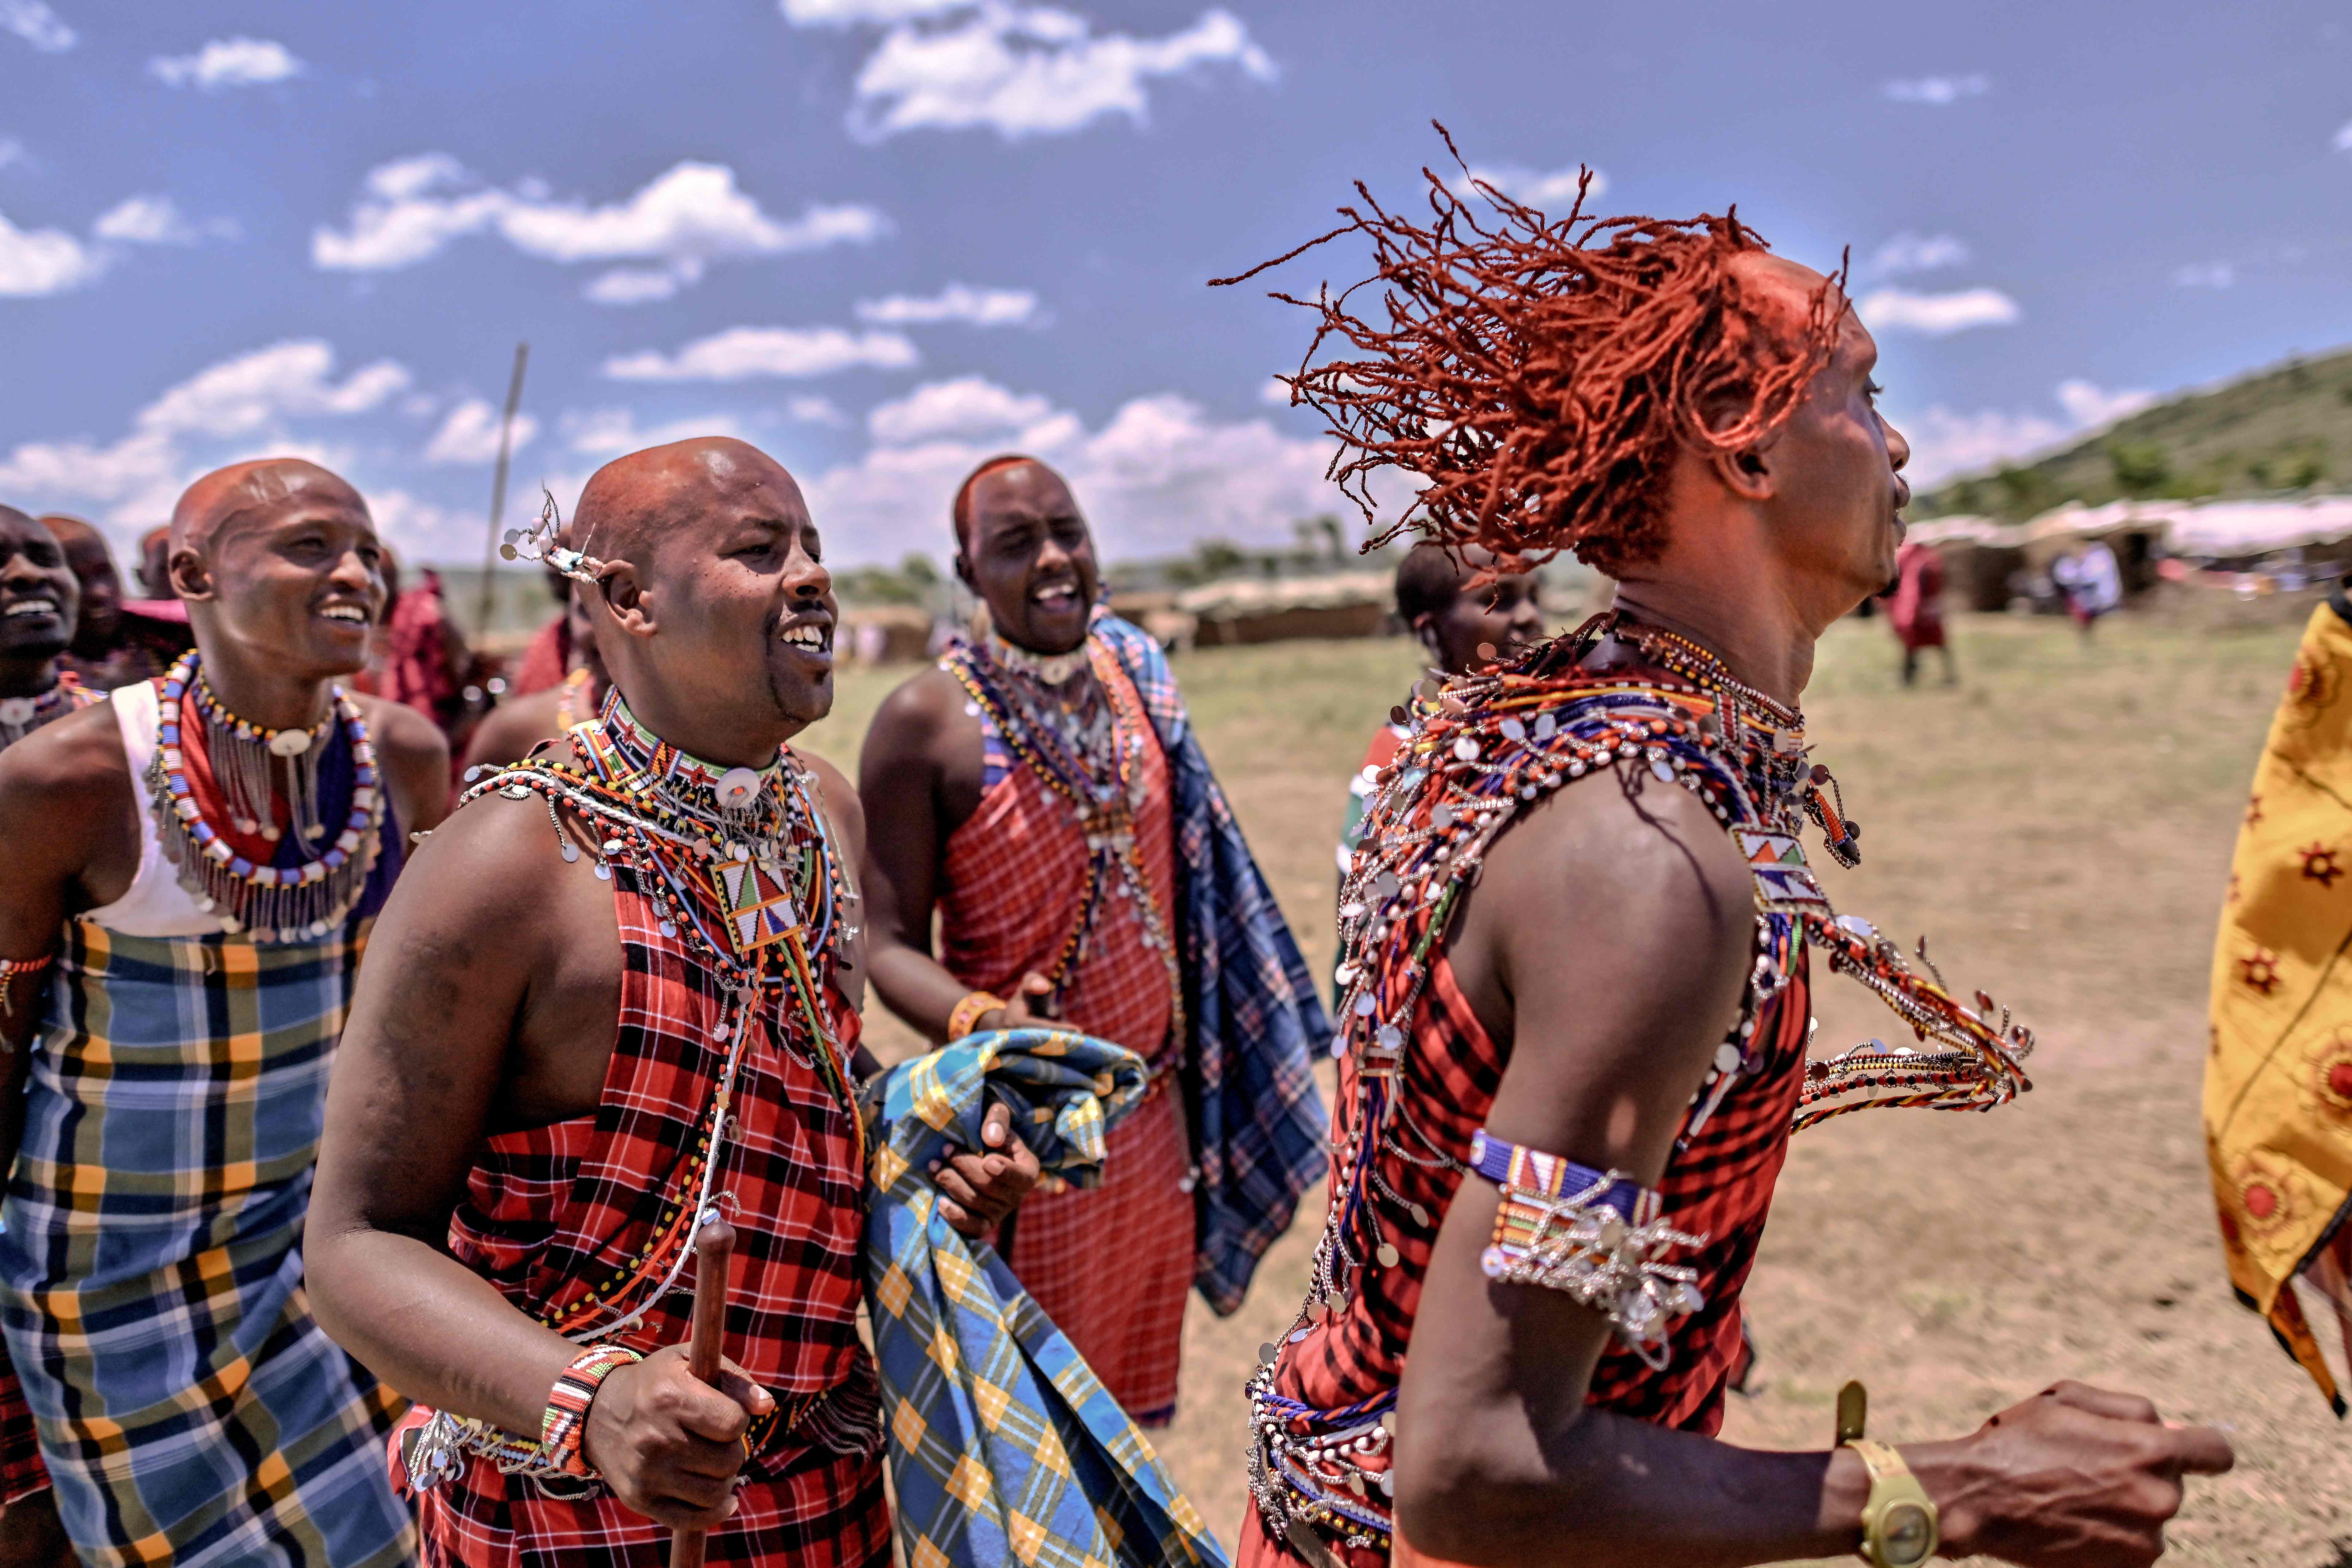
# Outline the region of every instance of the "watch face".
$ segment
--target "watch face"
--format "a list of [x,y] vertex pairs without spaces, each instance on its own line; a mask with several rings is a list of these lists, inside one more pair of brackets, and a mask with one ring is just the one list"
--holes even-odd
[[1887,1568],[1913,1568],[1927,1561],[1936,1545],[1936,1530],[1927,1511],[1916,1502],[1897,1501],[1888,1506],[1881,1521],[1879,1531],[1883,1561]]

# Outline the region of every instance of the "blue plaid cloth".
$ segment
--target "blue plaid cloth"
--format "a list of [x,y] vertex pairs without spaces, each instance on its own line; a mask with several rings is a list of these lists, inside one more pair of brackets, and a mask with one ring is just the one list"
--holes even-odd
[[383,1442],[402,1402],[324,1335],[307,1307],[300,1245],[331,1067],[369,923],[362,915],[321,942],[263,945],[243,936],[138,938],[80,921],[67,922],[43,1025],[33,1040],[21,1150],[7,1189],[0,1256],[0,1326],[37,1422],[61,1520],[84,1563],[384,1568],[414,1559],[416,1542],[409,1514],[390,1489]]
[[864,1252],[902,1562],[928,1568],[992,1568],[1012,1562],[1040,1568],[1225,1568],[1226,1559],[1191,1503],[1163,1469],[1146,1438],[987,1244],[968,1242],[939,1215],[929,1165],[951,1146],[978,1150],[986,1106],[1001,1099],[1044,1169],[1079,1187],[1099,1182],[1106,1131],[1141,1099],[1149,1072],[1139,1056],[1117,1045],[1065,1030],[1029,1029],[976,1035],[891,1069],[880,1089]]
[[1195,1283],[1215,1311],[1229,1315],[1241,1306],[1258,1259],[1292,1222],[1299,1195],[1326,1173],[1328,1119],[1310,1073],[1315,1051],[1328,1042],[1333,1029],[1298,949],[1197,741],[1164,655],[1149,633],[1099,611],[1091,630],[1116,653],[1147,707],[1171,768],[1180,889],[1177,903],[1191,1039],[1183,1058],[1183,1085],[1200,1179],[1195,1192],[1201,1208]]

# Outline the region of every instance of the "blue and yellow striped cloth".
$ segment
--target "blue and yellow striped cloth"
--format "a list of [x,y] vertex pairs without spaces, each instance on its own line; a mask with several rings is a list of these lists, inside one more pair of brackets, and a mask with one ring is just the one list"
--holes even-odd
[[[1140,1057],[1118,1046],[1068,1031],[1032,1029],[977,1035],[893,1068],[881,1087],[866,1243],[867,1287],[903,1562],[912,1568],[1225,1568],[1225,1556],[1137,1427],[987,1244],[968,1242],[940,1215],[929,1165],[950,1148],[978,1149],[987,1104],[1001,1099],[1044,1170],[1082,1188],[1099,1181],[1105,1131],[1141,1099],[1148,1072]],[[1117,1258],[1105,1258],[1106,1279],[1115,1276]]]

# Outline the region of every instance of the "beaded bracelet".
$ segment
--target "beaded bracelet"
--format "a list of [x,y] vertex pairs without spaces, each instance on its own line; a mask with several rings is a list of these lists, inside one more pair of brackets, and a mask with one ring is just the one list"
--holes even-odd
[[986,991],[973,991],[962,998],[951,1012],[947,1033],[950,1042],[963,1038],[975,1032],[979,1019],[990,1011],[1004,1008],[1008,1005],[1003,1000]]
[[9,986],[19,974],[37,974],[47,970],[53,962],[53,954],[45,953],[36,958],[25,960],[0,959],[0,1016],[10,1016],[13,1008],[8,997]]
[[642,1353],[623,1346],[607,1344],[591,1347],[575,1358],[557,1379],[550,1394],[542,1417],[540,1444],[546,1460],[572,1475],[590,1474],[583,1451],[587,1414],[603,1379],[620,1367],[643,1361]]

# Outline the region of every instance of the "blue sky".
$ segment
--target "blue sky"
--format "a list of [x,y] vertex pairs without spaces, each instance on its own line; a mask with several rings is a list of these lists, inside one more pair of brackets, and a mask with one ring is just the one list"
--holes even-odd
[[[94,517],[125,538],[163,517],[187,478],[227,458],[289,448],[321,457],[363,487],[394,544],[413,560],[478,559],[496,418],[515,341],[532,344],[517,500],[545,481],[566,504],[598,462],[654,439],[724,429],[761,444],[802,478],[837,561],[942,551],[948,489],[973,459],[1011,445],[1043,450],[1070,471],[1113,556],[1169,552],[1204,536],[1287,542],[1293,519],[1334,508],[1315,421],[1265,397],[1305,345],[1304,316],[1249,290],[1202,287],[1320,231],[1355,177],[1406,198],[1444,119],[1473,162],[1542,205],[1585,161],[1606,180],[1602,207],[1677,216],[1733,203],[1788,255],[1823,266],[1851,245],[1865,312],[1881,334],[1888,408],[1916,441],[1923,479],[2062,440],[2153,395],[2352,339],[2352,12],[2339,5],[1807,6],[1801,20],[1734,4],[1272,4],[1254,0],[669,0],[664,4],[180,5],[0,0],[0,500]],[[1297,289],[1354,274],[1361,252],[1332,246],[1271,279]]]

